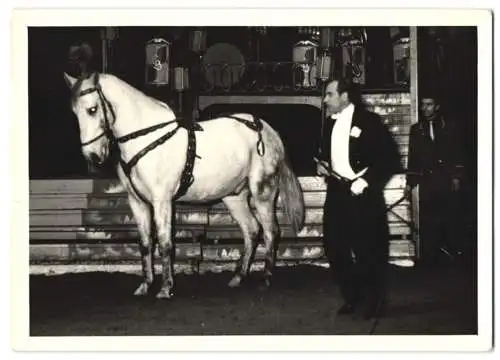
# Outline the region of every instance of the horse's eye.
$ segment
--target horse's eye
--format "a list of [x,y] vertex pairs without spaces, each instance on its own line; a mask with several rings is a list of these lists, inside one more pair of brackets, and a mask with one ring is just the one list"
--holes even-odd
[[95,107],[88,108],[87,111],[89,115],[94,115],[97,111],[97,106],[93,106]]

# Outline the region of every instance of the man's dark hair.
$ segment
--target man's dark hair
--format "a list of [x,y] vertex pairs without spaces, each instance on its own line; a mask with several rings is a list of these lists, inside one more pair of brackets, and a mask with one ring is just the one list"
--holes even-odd
[[355,105],[362,105],[361,90],[359,85],[344,77],[339,75],[334,75],[330,82],[337,81],[337,91],[339,95],[340,95],[346,91],[348,95],[349,101]]
[[423,87],[418,90],[418,96],[420,100],[425,99],[433,99],[435,104],[440,104],[441,102],[438,89],[437,89],[433,87]]

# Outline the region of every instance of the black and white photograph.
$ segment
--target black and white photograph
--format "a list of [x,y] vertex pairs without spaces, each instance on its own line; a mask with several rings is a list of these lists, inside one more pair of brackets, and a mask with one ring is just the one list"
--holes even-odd
[[[479,149],[492,141],[491,63],[492,13],[485,10],[435,10],[412,15],[412,10],[332,10],[240,10],[94,10],[18,10],[13,19],[13,35],[22,40],[14,46],[17,107],[13,121],[20,122],[15,145],[26,153],[26,169],[15,181],[25,210],[15,216],[26,220],[14,242],[11,258],[23,279],[13,294],[17,324],[12,343],[16,349],[73,350],[107,349],[141,350],[187,348],[208,349],[229,346],[237,334],[238,350],[348,349],[369,351],[376,348],[426,350],[425,338],[440,350],[489,350],[493,345],[491,196],[492,152]],[[284,345],[286,336],[308,336],[303,342],[291,339]],[[404,336],[407,340],[391,340],[392,335]]]

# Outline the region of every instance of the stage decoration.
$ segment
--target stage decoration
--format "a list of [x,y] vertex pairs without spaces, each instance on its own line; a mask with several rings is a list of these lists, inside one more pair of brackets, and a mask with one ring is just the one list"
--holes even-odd
[[302,70],[298,80],[296,76],[296,71],[293,72],[294,78],[294,87],[311,88],[316,87],[316,62],[318,47],[317,43],[307,40],[296,42],[293,48],[293,61],[294,65]]
[[366,84],[366,44],[367,38],[366,31],[361,28],[342,28],[338,33],[342,51],[342,64],[343,62],[342,70],[343,76],[349,78],[354,82],[362,85]]
[[244,74],[243,69],[245,69],[245,59],[242,52],[234,45],[227,43],[216,43],[208,48],[202,59],[202,67],[204,70],[204,74],[205,90],[209,91],[214,88],[230,88],[239,82]]
[[335,43],[336,38],[334,29],[330,27],[322,27],[320,30],[320,45],[322,49],[329,49],[334,48],[336,44]]
[[333,63],[332,58],[329,52],[327,51],[321,51],[317,58],[316,63],[316,67],[317,71],[316,73],[316,77],[323,82],[325,82],[329,80],[331,76]]
[[206,50],[207,46],[207,34],[206,30],[200,29],[196,29],[198,30],[193,30],[190,34],[190,50],[196,53],[200,54],[204,52]]
[[402,31],[399,27],[391,28],[391,35],[393,47],[393,53],[394,83],[398,85],[408,85],[410,81],[410,41],[409,34]]
[[170,67],[171,43],[161,38],[154,38],[147,42],[146,47],[146,84],[160,86],[164,86],[169,84]]
[[181,92],[189,89],[189,76],[188,69],[186,68],[180,67],[176,67],[174,70],[174,77],[175,81],[174,82],[174,86],[176,91]]

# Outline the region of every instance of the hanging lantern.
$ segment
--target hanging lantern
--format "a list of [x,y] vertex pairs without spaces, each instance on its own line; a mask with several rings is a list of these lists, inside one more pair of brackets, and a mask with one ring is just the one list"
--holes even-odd
[[366,84],[366,46],[367,38],[365,29],[351,28],[342,29],[339,33],[342,43],[342,72],[344,77],[351,79],[353,83],[361,84],[362,85]]
[[393,50],[394,72],[394,83],[398,85],[408,85],[410,80],[410,41],[409,37],[402,37],[393,42]]
[[333,28],[329,27],[322,27],[320,30],[320,45],[322,49],[326,49],[333,48],[335,45],[335,32]]
[[201,53],[205,51],[207,47],[206,38],[207,38],[207,34],[205,30],[199,29],[195,30],[190,33],[190,50],[196,53]]
[[306,88],[310,88],[316,86],[316,76],[313,74],[316,72],[315,65],[317,54],[318,45],[315,43],[308,40],[300,41],[294,45],[293,50],[293,58],[294,68],[295,70],[298,66],[301,70],[301,75],[297,78],[294,69],[294,75],[296,84],[293,85],[297,88],[300,87]]
[[325,82],[329,80],[332,72],[332,60],[331,55],[327,52],[322,52],[318,57],[316,63],[316,68],[317,70],[316,77],[322,81]]
[[160,85],[169,85],[169,74],[170,50],[171,44],[164,39],[158,38],[154,38],[146,43],[146,84],[161,86]]
[[174,78],[175,78],[174,82],[175,90],[179,92],[185,91],[185,90],[189,89],[189,85],[188,70],[187,68],[180,67],[176,67],[174,70]]
[[297,64],[309,64],[314,62],[316,58],[318,45],[316,43],[306,40],[304,41],[300,41],[295,44],[293,48],[293,62]]

